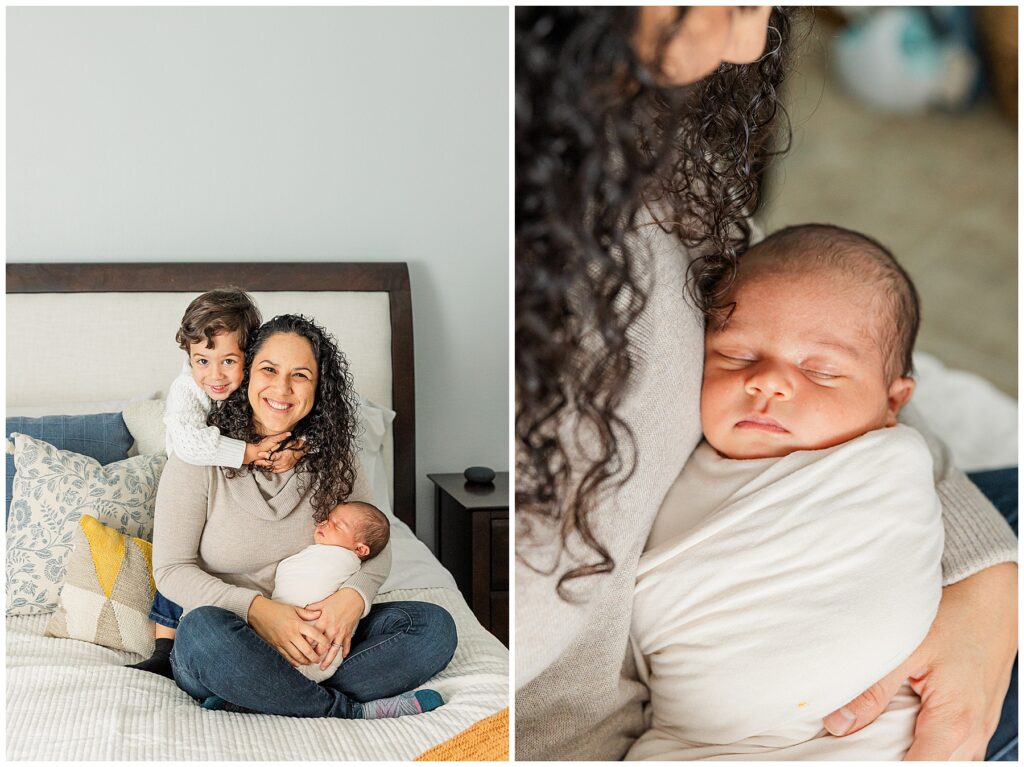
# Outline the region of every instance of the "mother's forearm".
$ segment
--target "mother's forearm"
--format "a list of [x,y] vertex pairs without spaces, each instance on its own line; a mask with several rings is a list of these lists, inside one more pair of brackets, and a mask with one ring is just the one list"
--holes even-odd
[[156,551],[154,554],[154,577],[157,588],[163,595],[183,608],[186,612],[201,606],[210,605],[224,608],[239,616],[244,620],[248,620],[248,610],[254,598],[262,593],[258,590],[230,585],[220,579],[205,572],[194,563],[172,562],[157,563]]

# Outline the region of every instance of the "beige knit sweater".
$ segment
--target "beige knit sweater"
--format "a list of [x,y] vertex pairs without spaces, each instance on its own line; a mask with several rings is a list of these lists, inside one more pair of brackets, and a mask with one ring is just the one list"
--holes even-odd
[[[648,699],[627,651],[636,568],[659,506],[701,437],[699,405],[703,357],[703,319],[686,298],[685,273],[688,264],[676,241],[655,226],[640,229],[651,254],[647,275],[650,296],[644,313],[632,328],[631,341],[637,369],[620,413],[634,434],[637,459],[634,474],[601,508],[594,526],[597,539],[607,546],[616,564],[613,573],[586,579],[586,600],[572,605],[556,596],[557,577],[571,567],[565,558],[553,574],[541,574],[517,562],[515,633],[516,663],[516,758],[525,760],[620,759],[644,729],[643,703]],[[953,583],[993,564],[1016,560],[1017,543],[1008,525],[971,482],[951,464],[948,452],[911,415],[906,420],[923,432],[934,455],[937,490],[942,503],[946,545],[943,558],[944,584]],[[556,558],[557,545],[522,550],[534,562],[549,564]]]
[[[189,465],[176,456],[169,457],[157,491],[153,557],[154,574],[158,590],[187,611],[208,604],[228,609],[246,620],[249,607],[256,595],[272,596],[278,563],[313,544],[312,492],[303,486],[309,483],[293,471],[267,476],[260,472],[244,473],[228,480],[223,467]],[[365,602],[364,616],[391,569],[391,545],[365,564],[345,585],[358,591]],[[370,490],[358,475],[351,500],[371,500]]]

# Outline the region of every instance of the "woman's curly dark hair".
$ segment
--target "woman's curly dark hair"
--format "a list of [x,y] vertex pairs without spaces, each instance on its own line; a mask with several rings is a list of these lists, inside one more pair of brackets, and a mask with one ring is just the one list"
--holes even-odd
[[[292,428],[292,438],[304,438],[309,449],[296,465],[296,472],[312,482],[314,517],[315,522],[324,522],[332,508],[347,499],[352,490],[356,471],[356,441],[358,434],[358,406],[347,361],[332,335],[310,319],[300,315],[279,315],[264,323],[255,333],[245,354],[245,374],[240,387],[208,415],[208,424],[215,426],[226,436],[255,444],[261,439],[255,428],[248,392],[251,371],[256,355],[269,338],[279,333],[294,333],[304,338],[310,343],[317,365],[317,382],[314,404],[309,413]],[[231,478],[244,471],[262,470],[249,465],[226,471]]]
[[[650,210],[658,225],[678,237],[682,245],[700,254],[690,265],[688,289],[697,305],[705,312],[714,301],[705,289],[728,290],[738,256],[750,243],[749,215],[758,207],[758,172],[772,152],[780,108],[777,90],[786,65],[790,10],[772,10],[765,55],[751,65],[722,64],[716,72],[691,86],[662,87],[631,44],[640,9],[616,7],[518,7],[515,14],[516,212],[515,372],[516,376],[516,495],[518,560],[539,571],[555,572],[529,562],[522,549],[558,533],[562,552],[574,532],[594,558],[562,574],[557,587],[562,598],[571,598],[565,586],[572,579],[611,571],[615,565],[606,547],[593,535],[590,519],[601,495],[626,481],[634,469],[632,433],[617,413],[634,367],[626,333],[644,309],[647,295],[641,276],[643,253],[630,235],[643,208]],[[583,432],[596,435],[585,456],[571,455],[566,445]],[[659,58],[685,18],[682,8],[660,37]]]

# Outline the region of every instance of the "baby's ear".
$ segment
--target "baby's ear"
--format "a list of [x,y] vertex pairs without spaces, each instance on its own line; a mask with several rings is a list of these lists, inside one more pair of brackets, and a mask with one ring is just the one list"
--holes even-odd
[[888,410],[886,422],[886,426],[896,426],[898,413],[911,397],[914,391],[916,384],[915,379],[908,377],[897,377],[889,387],[888,396]]
[[370,549],[366,544],[362,543],[357,543],[354,550],[358,557],[362,559],[369,555]]

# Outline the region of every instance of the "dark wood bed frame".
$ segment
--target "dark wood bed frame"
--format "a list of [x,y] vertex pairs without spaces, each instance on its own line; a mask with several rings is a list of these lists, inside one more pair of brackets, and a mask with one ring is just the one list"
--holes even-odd
[[113,263],[109,264],[6,264],[6,293],[30,293],[125,292],[201,292],[222,285],[237,285],[249,291],[388,292],[390,305],[392,372],[392,407],[397,414],[393,423],[394,460],[394,507],[396,516],[416,531],[414,355],[411,299],[407,264],[401,263]]

